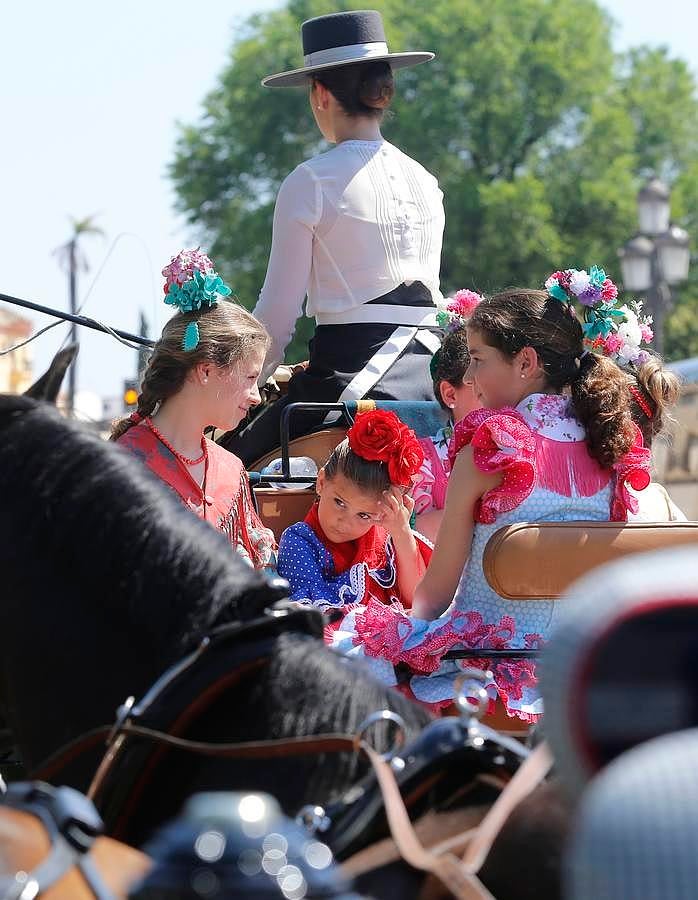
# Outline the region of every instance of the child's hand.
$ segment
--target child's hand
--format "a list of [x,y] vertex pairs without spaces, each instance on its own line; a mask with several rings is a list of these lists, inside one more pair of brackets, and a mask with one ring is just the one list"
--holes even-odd
[[391,488],[383,493],[380,503],[382,510],[381,524],[393,538],[406,532],[411,532],[410,525],[410,520],[414,505],[414,499],[395,486],[391,486]]

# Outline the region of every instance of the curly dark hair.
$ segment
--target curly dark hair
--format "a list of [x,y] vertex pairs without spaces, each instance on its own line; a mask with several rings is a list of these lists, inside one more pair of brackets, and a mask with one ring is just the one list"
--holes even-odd
[[572,308],[540,290],[511,289],[486,299],[477,307],[468,323],[468,327],[480,333],[485,341],[508,357],[513,357],[525,347],[532,347],[537,353],[549,387],[558,392],[569,386],[576,414],[586,431],[589,453],[605,468],[609,468],[625,454],[633,444],[635,431],[630,407],[627,376],[616,364],[609,359],[584,350],[582,326]]

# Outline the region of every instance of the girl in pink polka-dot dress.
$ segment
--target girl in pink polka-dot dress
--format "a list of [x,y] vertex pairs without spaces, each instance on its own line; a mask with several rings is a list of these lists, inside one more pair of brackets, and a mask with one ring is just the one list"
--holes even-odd
[[364,657],[383,680],[396,685],[395,665],[412,674],[400,687],[436,709],[452,703],[454,679],[462,668],[474,665],[494,672],[488,690],[493,701],[499,696],[509,714],[533,723],[543,714],[534,660],[441,660],[448,650],[459,647],[505,649],[537,648],[547,640],[556,610],[554,601],[505,601],[486,583],[481,566],[484,548],[492,534],[503,525],[526,521],[623,520],[638,502],[627,488],[642,489],[649,483],[649,454],[631,417],[627,378],[611,360],[585,350],[584,328],[596,319],[587,312],[582,323],[571,304],[540,290],[513,290],[483,300],[468,323],[467,332],[471,361],[468,373],[482,406],[456,425],[449,453],[452,466],[444,513],[429,568],[416,590],[411,612],[372,604],[348,614],[332,640],[336,648],[349,655]]

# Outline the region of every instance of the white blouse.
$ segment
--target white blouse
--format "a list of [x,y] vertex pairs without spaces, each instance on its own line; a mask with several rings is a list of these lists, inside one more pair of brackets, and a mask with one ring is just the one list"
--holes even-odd
[[269,375],[283,358],[284,350],[290,341],[306,295],[308,316],[346,312],[391,291],[404,282],[419,280],[429,289],[436,303],[440,299],[439,274],[444,221],[443,195],[434,176],[388,141],[348,140],[298,166],[282,183],[276,201],[271,252],[266,277],[254,313],[265,325],[273,338],[263,375]]

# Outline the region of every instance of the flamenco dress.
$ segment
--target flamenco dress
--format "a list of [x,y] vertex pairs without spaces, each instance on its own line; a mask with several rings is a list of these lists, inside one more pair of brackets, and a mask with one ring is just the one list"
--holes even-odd
[[475,465],[485,473],[502,473],[502,483],[478,500],[471,550],[450,608],[434,621],[415,619],[396,602],[389,606],[369,600],[365,605],[350,611],[329,638],[332,646],[346,655],[365,659],[385,682],[397,686],[396,665],[410,673],[399,689],[435,709],[451,705],[454,695],[454,680],[464,668],[475,667],[493,672],[487,687],[492,703],[499,697],[510,715],[532,723],[543,713],[534,660],[442,659],[448,651],[456,648],[511,649],[541,648],[552,630],[558,606],[554,600],[516,601],[501,598],[486,581],[482,564],[485,545],[498,528],[520,522],[626,521],[628,512],[637,512],[637,499],[630,489],[642,490],[650,481],[648,452],[637,429],[632,449],[610,469],[602,468],[588,453],[584,429],[576,417],[569,397],[532,393],[515,408],[475,410],[455,426],[450,449],[451,464],[462,447],[473,445]]
[[415,503],[414,511],[415,515],[420,515],[433,509],[444,509],[446,492],[450,470],[450,462],[448,454],[449,447],[453,432],[453,422],[441,427],[433,436],[418,439],[424,453],[424,460],[411,493]]
[[[398,567],[392,540],[384,528],[374,524],[360,539],[340,543],[329,540],[321,528],[316,503],[302,522],[296,523],[285,530],[280,539],[278,555],[278,572],[290,585],[290,600],[311,605],[326,611],[338,609],[344,612],[360,607],[369,602],[384,605],[398,604],[402,608],[398,584]],[[431,545],[426,539],[415,533],[421,568],[425,571],[431,556]]]
[[204,437],[206,472],[203,490],[147,418],[131,427],[116,442],[141,461],[176,494],[184,505],[198,516],[209,522],[226,536],[232,547],[255,568],[274,567],[276,560],[276,544],[273,532],[262,524],[253,505],[247,475],[239,459],[212,441]]

